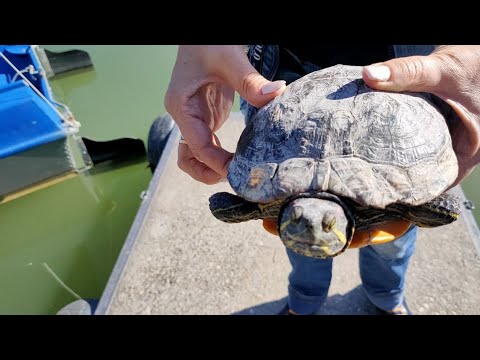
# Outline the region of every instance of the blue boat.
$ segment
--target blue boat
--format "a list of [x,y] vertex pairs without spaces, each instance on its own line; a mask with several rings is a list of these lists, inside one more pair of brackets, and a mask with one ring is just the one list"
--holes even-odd
[[48,63],[48,59],[42,49],[35,45],[0,45],[0,204],[74,176],[90,168],[93,164],[81,138],[78,134],[80,125],[66,106],[54,100],[47,78],[51,69]]

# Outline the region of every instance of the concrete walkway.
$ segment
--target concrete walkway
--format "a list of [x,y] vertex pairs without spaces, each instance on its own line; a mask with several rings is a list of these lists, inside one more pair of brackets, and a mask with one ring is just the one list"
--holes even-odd
[[[287,293],[287,278],[290,268],[283,244],[278,238],[265,232],[260,221],[238,224],[225,224],[214,218],[208,208],[208,197],[217,191],[232,191],[227,183],[209,186],[196,182],[177,168],[177,144],[179,133],[176,129],[167,145],[168,157],[162,159],[152,182],[148,197],[143,203],[95,314],[274,314],[284,305]],[[472,238],[466,230],[465,223],[462,219],[450,225],[434,229],[421,229],[407,278],[406,295],[411,310],[417,314],[480,314],[480,262]],[[319,314],[372,314],[376,312],[363,293],[358,270],[358,250],[349,250],[335,259],[332,283],[327,302]],[[223,145],[232,152],[243,127],[241,116],[234,114],[218,134]]]

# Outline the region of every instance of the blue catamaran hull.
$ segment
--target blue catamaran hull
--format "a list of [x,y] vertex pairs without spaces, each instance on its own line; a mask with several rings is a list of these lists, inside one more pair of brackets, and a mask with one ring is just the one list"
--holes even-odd
[[56,102],[52,95],[44,69],[37,55],[38,48],[30,45],[0,45],[0,203],[14,198],[71,176],[89,168],[92,164],[81,138],[77,136],[78,124],[65,106]]

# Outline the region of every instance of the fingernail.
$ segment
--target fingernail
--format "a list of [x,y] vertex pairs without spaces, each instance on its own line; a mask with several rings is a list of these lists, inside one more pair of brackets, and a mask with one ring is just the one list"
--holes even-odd
[[385,81],[389,80],[390,76],[390,71],[389,67],[382,65],[373,65],[369,66],[363,67],[368,78],[375,81]]
[[224,183],[228,182],[228,179],[224,177],[222,177],[221,179],[220,177],[219,183]]
[[263,86],[261,90],[263,95],[269,94],[275,92],[281,88],[286,84],[286,81],[282,80],[276,80],[278,81],[271,82]]

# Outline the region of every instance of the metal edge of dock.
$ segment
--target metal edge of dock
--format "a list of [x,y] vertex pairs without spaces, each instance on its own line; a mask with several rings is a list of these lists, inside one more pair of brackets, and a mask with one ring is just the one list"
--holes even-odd
[[166,165],[172,151],[176,149],[176,145],[180,136],[180,132],[177,125],[175,125],[170,135],[157,167],[146,191],[141,204],[125,241],[101,297],[94,315],[107,315],[118,287],[121,278],[127,266],[131,252],[132,252],[150,210],[155,191],[161,188],[159,185],[163,178]]
[[480,231],[477,223],[472,212],[468,209],[463,204],[467,199],[464,192],[460,185],[459,185],[450,190],[453,194],[460,197],[462,201],[462,208],[463,210],[461,215],[460,215],[463,220],[468,233],[473,243],[476,250],[478,256],[480,257]]

